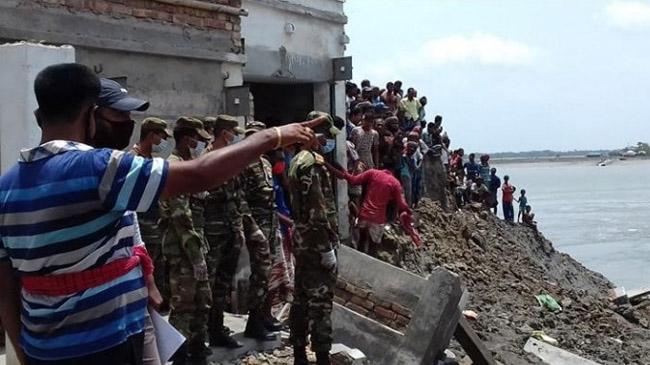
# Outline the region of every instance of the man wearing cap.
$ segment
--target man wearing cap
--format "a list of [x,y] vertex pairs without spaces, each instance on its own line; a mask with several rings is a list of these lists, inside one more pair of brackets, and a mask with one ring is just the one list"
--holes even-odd
[[339,131],[334,127],[332,117],[322,112],[311,112],[308,118],[326,115],[328,121],[314,131],[323,133],[319,139],[302,145],[301,151],[290,161],[289,178],[291,189],[291,203],[293,208],[295,229],[294,236],[294,253],[296,262],[295,283],[295,295],[290,314],[291,342],[294,348],[295,365],[308,365],[306,353],[307,336],[311,334],[311,346],[316,355],[318,365],[330,365],[329,353],[332,342],[331,312],[337,273],[336,251],[338,244],[337,214],[331,180],[325,165],[325,159],[318,153],[327,138],[333,138]]
[[110,148],[121,150],[128,147],[135,123],[132,119],[130,113],[134,111],[146,111],[149,107],[149,102],[128,95],[127,90],[114,80],[100,78],[101,88],[97,109],[94,114],[96,131],[94,136],[90,141],[91,145],[96,148]]
[[[262,308],[268,288],[268,277],[271,263],[268,242],[256,222],[246,199],[243,178],[241,174],[226,183],[210,191],[206,206],[206,235],[210,244],[211,272],[213,272],[213,308],[210,315],[209,330],[211,345],[233,348],[242,346],[230,336],[230,330],[223,325],[225,304],[236,269],[239,255],[245,242],[249,251],[251,271],[248,305],[249,309],[249,317],[246,327],[245,336],[263,340],[274,340],[275,336],[269,333],[263,324]],[[217,150],[233,143],[238,135],[243,132],[235,118],[227,115],[221,115],[216,118],[213,129],[214,140],[208,150]]]
[[[169,299],[169,286],[166,265],[162,251],[162,237],[158,223],[160,217],[159,213],[158,202],[154,202],[152,208],[147,212],[138,214],[138,220],[140,227],[142,238],[153,261],[155,269],[154,274],[155,282],[162,296],[163,301],[162,312],[168,311]],[[166,121],[154,117],[150,117],[143,120],[141,124],[140,135],[139,141],[132,148],[130,152],[135,155],[145,158],[153,158],[152,153],[160,154],[168,149],[169,143],[167,139],[172,136],[172,132],[168,128]]]
[[[244,197],[240,175],[219,186],[210,190],[206,203],[205,215],[206,219],[205,232],[210,248],[208,260],[210,271],[210,281],[212,286],[213,304],[208,325],[209,329],[210,345],[232,348],[243,346],[230,336],[230,329],[223,324],[226,299],[231,289],[232,280],[235,273],[240,252],[246,240],[245,231],[244,214],[251,214]],[[244,132],[238,125],[237,119],[228,115],[220,115],[209,123],[214,138],[207,151],[215,151],[234,143],[238,135]],[[249,322],[256,320],[251,316]]]
[[166,121],[162,119],[154,117],[148,117],[143,120],[141,124],[139,141],[132,147],[131,152],[139,156],[147,158],[153,158],[154,153],[158,155],[167,151],[170,144],[168,138],[172,137],[172,131],[169,129]]
[[[207,262],[207,254],[209,250],[208,244],[204,234],[205,218],[204,213],[205,209],[206,199],[208,192],[206,191],[191,194],[190,199],[190,207],[192,215],[193,228],[198,233],[202,240],[204,256],[206,256],[206,264]],[[209,131],[208,133],[206,128],[206,134],[202,134],[198,135],[198,140],[197,147],[191,151],[192,157],[195,158],[206,152],[206,147],[210,141],[211,137]],[[206,137],[210,135],[210,138]]]
[[[211,353],[205,345],[207,338],[207,319],[212,300],[205,257],[205,245],[202,236],[195,230],[190,204],[191,194],[183,194],[173,198],[160,200],[161,225],[164,230],[163,243],[163,251],[169,271],[170,297],[171,314],[168,321],[189,340],[174,357],[174,364],[184,364],[188,355],[194,359],[203,360]],[[204,130],[202,121],[189,117],[181,117],[177,120],[173,133],[177,145],[168,158],[169,164],[192,160],[198,153],[197,148],[200,140],[208,140],[211,136]]]
[[[252,216],[266,238],[266,242],[259,242],[260,247],[254,247],[256,258],[251,260],[251,267],[255,264],[260,275],[266,275],[265,287],[255,289],[264,294],[263,306],[256,315],[261,317],[267,330],[278,331],[281,325],[271,316],[271,298],[268,294],[269,288],[272,259],[282,247],[276,238],[276,231],[279,225],[278,218],[276,214],[275,195],[273,180],[272,164],[264,154],[258,160],[250,164],[242,173],[243,188],[247,202],[251,210]],[[263,122],[253,121],[247,124],[245,132],[246,137],[267,128]]]

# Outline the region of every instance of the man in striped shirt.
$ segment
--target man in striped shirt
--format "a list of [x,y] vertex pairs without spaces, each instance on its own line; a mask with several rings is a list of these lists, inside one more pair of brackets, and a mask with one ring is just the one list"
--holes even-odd
[[20,152],[19,162],[0,178],[0,317],[21,359],[28,364],[142,364],[142,333],[148,294],[143,274],[147,269],[146,251],[134,240],[136,233],[132,211],[147,211],[158,198],[205,191],[233,177],[265,151],[311,140],[314,135],[310,128],[320,123],[322,119],[265,130],[241,143],[207,154],[195,160],[169,164],[161,159],[146,159],[110,149],[94,149],[83,143],[92,141],[96,133],[95,110],[100,88],[99,80],[87,67],[76,64],[61,64],[47,67],[36,78],[34,88],[39,107],[35,114],[42,131],[41,146]]

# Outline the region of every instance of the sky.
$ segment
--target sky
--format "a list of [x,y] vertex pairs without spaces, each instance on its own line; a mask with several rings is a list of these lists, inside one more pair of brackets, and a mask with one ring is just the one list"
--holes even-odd
[[578,149],[614,149],[650,139],[650,0],[347,0],[344,5],[348,21],[346,32],[351,40],[345,55],[352,56],[354,81],[359,84],[362,79],[369,79],[373,84],[384,88],[386,81],[403,80],[405,88],[412,86],[428,99],[427,116],[440,114],[454,146],[477,152],[523,151],[549,149],[567,151]]

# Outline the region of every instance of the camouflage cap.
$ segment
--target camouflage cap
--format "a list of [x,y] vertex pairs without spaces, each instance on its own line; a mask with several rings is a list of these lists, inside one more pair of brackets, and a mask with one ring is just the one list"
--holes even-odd
[[202,121],[196,118],[190,117],[180,116],[176,122],[174,130],[187,129],[192,129],[197,133],[199,137],[207,141],[211,138],[211,135],[204,129],[204,125]]
[[314,132],[319,133],[326,133],[330,135],[328,136],[334,137],[340,133],[340,130],[334,126],[334,121],[331,115],[324,112],[318,111],[312,111],[307,115],[307,119],[310,120],[325,116],[327,120],[314,128]]
[[148,117],[143,120],[141,124],[141,134],[145,134],[151,131],[161,132],[165,133],[168,137],[172,137],[172,132],[168,127],[168,125],[166,121],[162,119],[154,117]]
[[245,134],[247,135],[266,129],[266,124],[260,121],[251,121],[247,123],[246,122],[246,127]]
[[214,128],[217,118],[212,116],[207,116],[203,118],[202,119],[204,125],[204,129],[209,132],[210,131]]
[[244,129],[239,126],[239,121],[234,117],[226,114],[222,114],[217,116],[214,125],[215,129],[221,130],[228,129],[232,129],[235,134],[244,134]]

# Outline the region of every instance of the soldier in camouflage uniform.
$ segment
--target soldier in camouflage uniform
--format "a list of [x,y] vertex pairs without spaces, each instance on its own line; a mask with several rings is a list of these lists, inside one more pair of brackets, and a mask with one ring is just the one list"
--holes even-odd
[[[204,232],[205,220],[204,214],[207,196],[209,192],[205,191],[206,192],[195,193],[190,196],[190,206],[194,230],[198,233],[202,240],[203,244],[203,252],[206,259],[206,265],[209,250],[209,246]],[[207,151],[206,147],[210,141],[211,138],[206,138],[203,136],[199,135],[199,142],[195,154],[199,155]],[[210,135],[206,128],[204,123],[204,128],[206,131],[207,135]],[[210,116],[206,118],[210,121]]]
[[[210,330],[211,344],[236,348],[239,344],[228,335],[228,329],[223,326],[223,312],[225,308],[225,299],[229,293],[242,245],[246,244],[250,254],[251,263],[250,294],[248,301],[250,313],[245,332],[245,336],[263,340],[274,340],[275,336],[269,333],[264,326],[261,309],[264,303],[268,285],[268,278],[271,262],[267,239],[255,222],[242,190],[242,179],[241,174],[225,184],[210,191],[206,208],[206,235],[213,254],[209,254],[211,271],[215,272],[213,288],[215,305],[210,317]],[[236,119],[229,116],[222,115],[217,118],[213,132],[215,137],[210,149],[222,148],[234,141],[236,135],[242,131],[238,128]]]
[[[160,229],[158,223],[160,216],[157,201],[147,213],[138,213],[138,220],[141,232],[142,239],[145,243],[148,251],[154,263],[154,280],[160,292],[163,299],[163,303],[161,307],[162,312],[168,311],[170,294],[169,289],[168,272],[162,249],[162,238]],[[152,153],[160,153],[166,151],[166,146],[170,143],[166,140],[172,136],[172,132],[167,128],[167,124],[164,120],[157,118],[152,117],[144,119],[141,125],[139,142],[134,145],[129,153],[146,158],[153,158]]]
[[[231,290],[231,286],[236,269],[240,252],[244,242],[242,217],[240,211],[240,203],[242,199],[236,177],[209,191],[206,201],[204,216],[205,216],[205,234],[209,247],[207,259],[210,283],[213,297],[213,305],[211,309],[208,324],[210,345],[231,348],[241,347],[242,345],[230,336],[230,329],[224,326],[224,313],[227,297]],[[208,148],[208,152],[224,147],[233,142],[236,136],[243,133],[236,120],[231,117],[223,115],[216,118],[206,118],[206,127],[213,135],[213,142]]]
[[[194,228],[190,206],[190,196],[181,195],[177,197],[160,201],[161,226],[164,230],[163,243],[163,252],[169,268],[171,298],[170,296],[171,313],[169,322],[189,340],[174,357],[174,364],[186,364],[188,354],[195,359],[204,360],[211,351],[204,345],[207,338],[207,319],[212,300],[208,277],[208,272],[204,254],[204,244],[202,238]],[[198,154],[197,146],[200,139],[209,139],[210,135],[204,130],[202,121],[192,118],[182,117],[177,120],[174,132],[176,147],[168,159],[170,162],[190,160]]]
[[[242,179],[245,196],[253,217],[255,221],[268,241],[269,251],[272,258],[276,253],[276,251],[281,249],[281,243],[276,238],[276,231],[279,225],[278,217],[276,213],[275,198],[275,194],[273,185],[272,164],[266,156],[262,155],[259,160],[252,163],[242,172]],[[262,314],[264,318],[264,324],[267,330],[272,331],[279,331],[281,327],[280,323],[272,317],[271,310],[271,298],[268,294],[268,279],[267,281],[267,291],[265,295],[266,300],[262,309]],[[265,129],[267,125],[258,121],[254,121],[247,124],[245,133],[247,137],[258,131]]]
[[[334,196],[329,175],[323,157],[315,152],[321,149],[325,139],[321,138],[308,145],[303,145],[301,151],[292,159],[289,171],[289,178],[291,190],[291,199],[295,222],[294,247],[296,263],[295,284],[295,297],[290,314],[291,342],[294,348],[295,365],[308,365],[306,354],[307,336],[311,334],[311,345],[316,355],[318,365],[330,365],[329,353],[332,341],[331,313],[337,272],[336,249],[338,245],[338,229]],[[333,119],[328,115],[328,122],[316,127],[313,131],[324,133],[319,137],[332,138],[339,132],[333,125]],[[324,113],[312,112],[307,119],[316,118]]]

